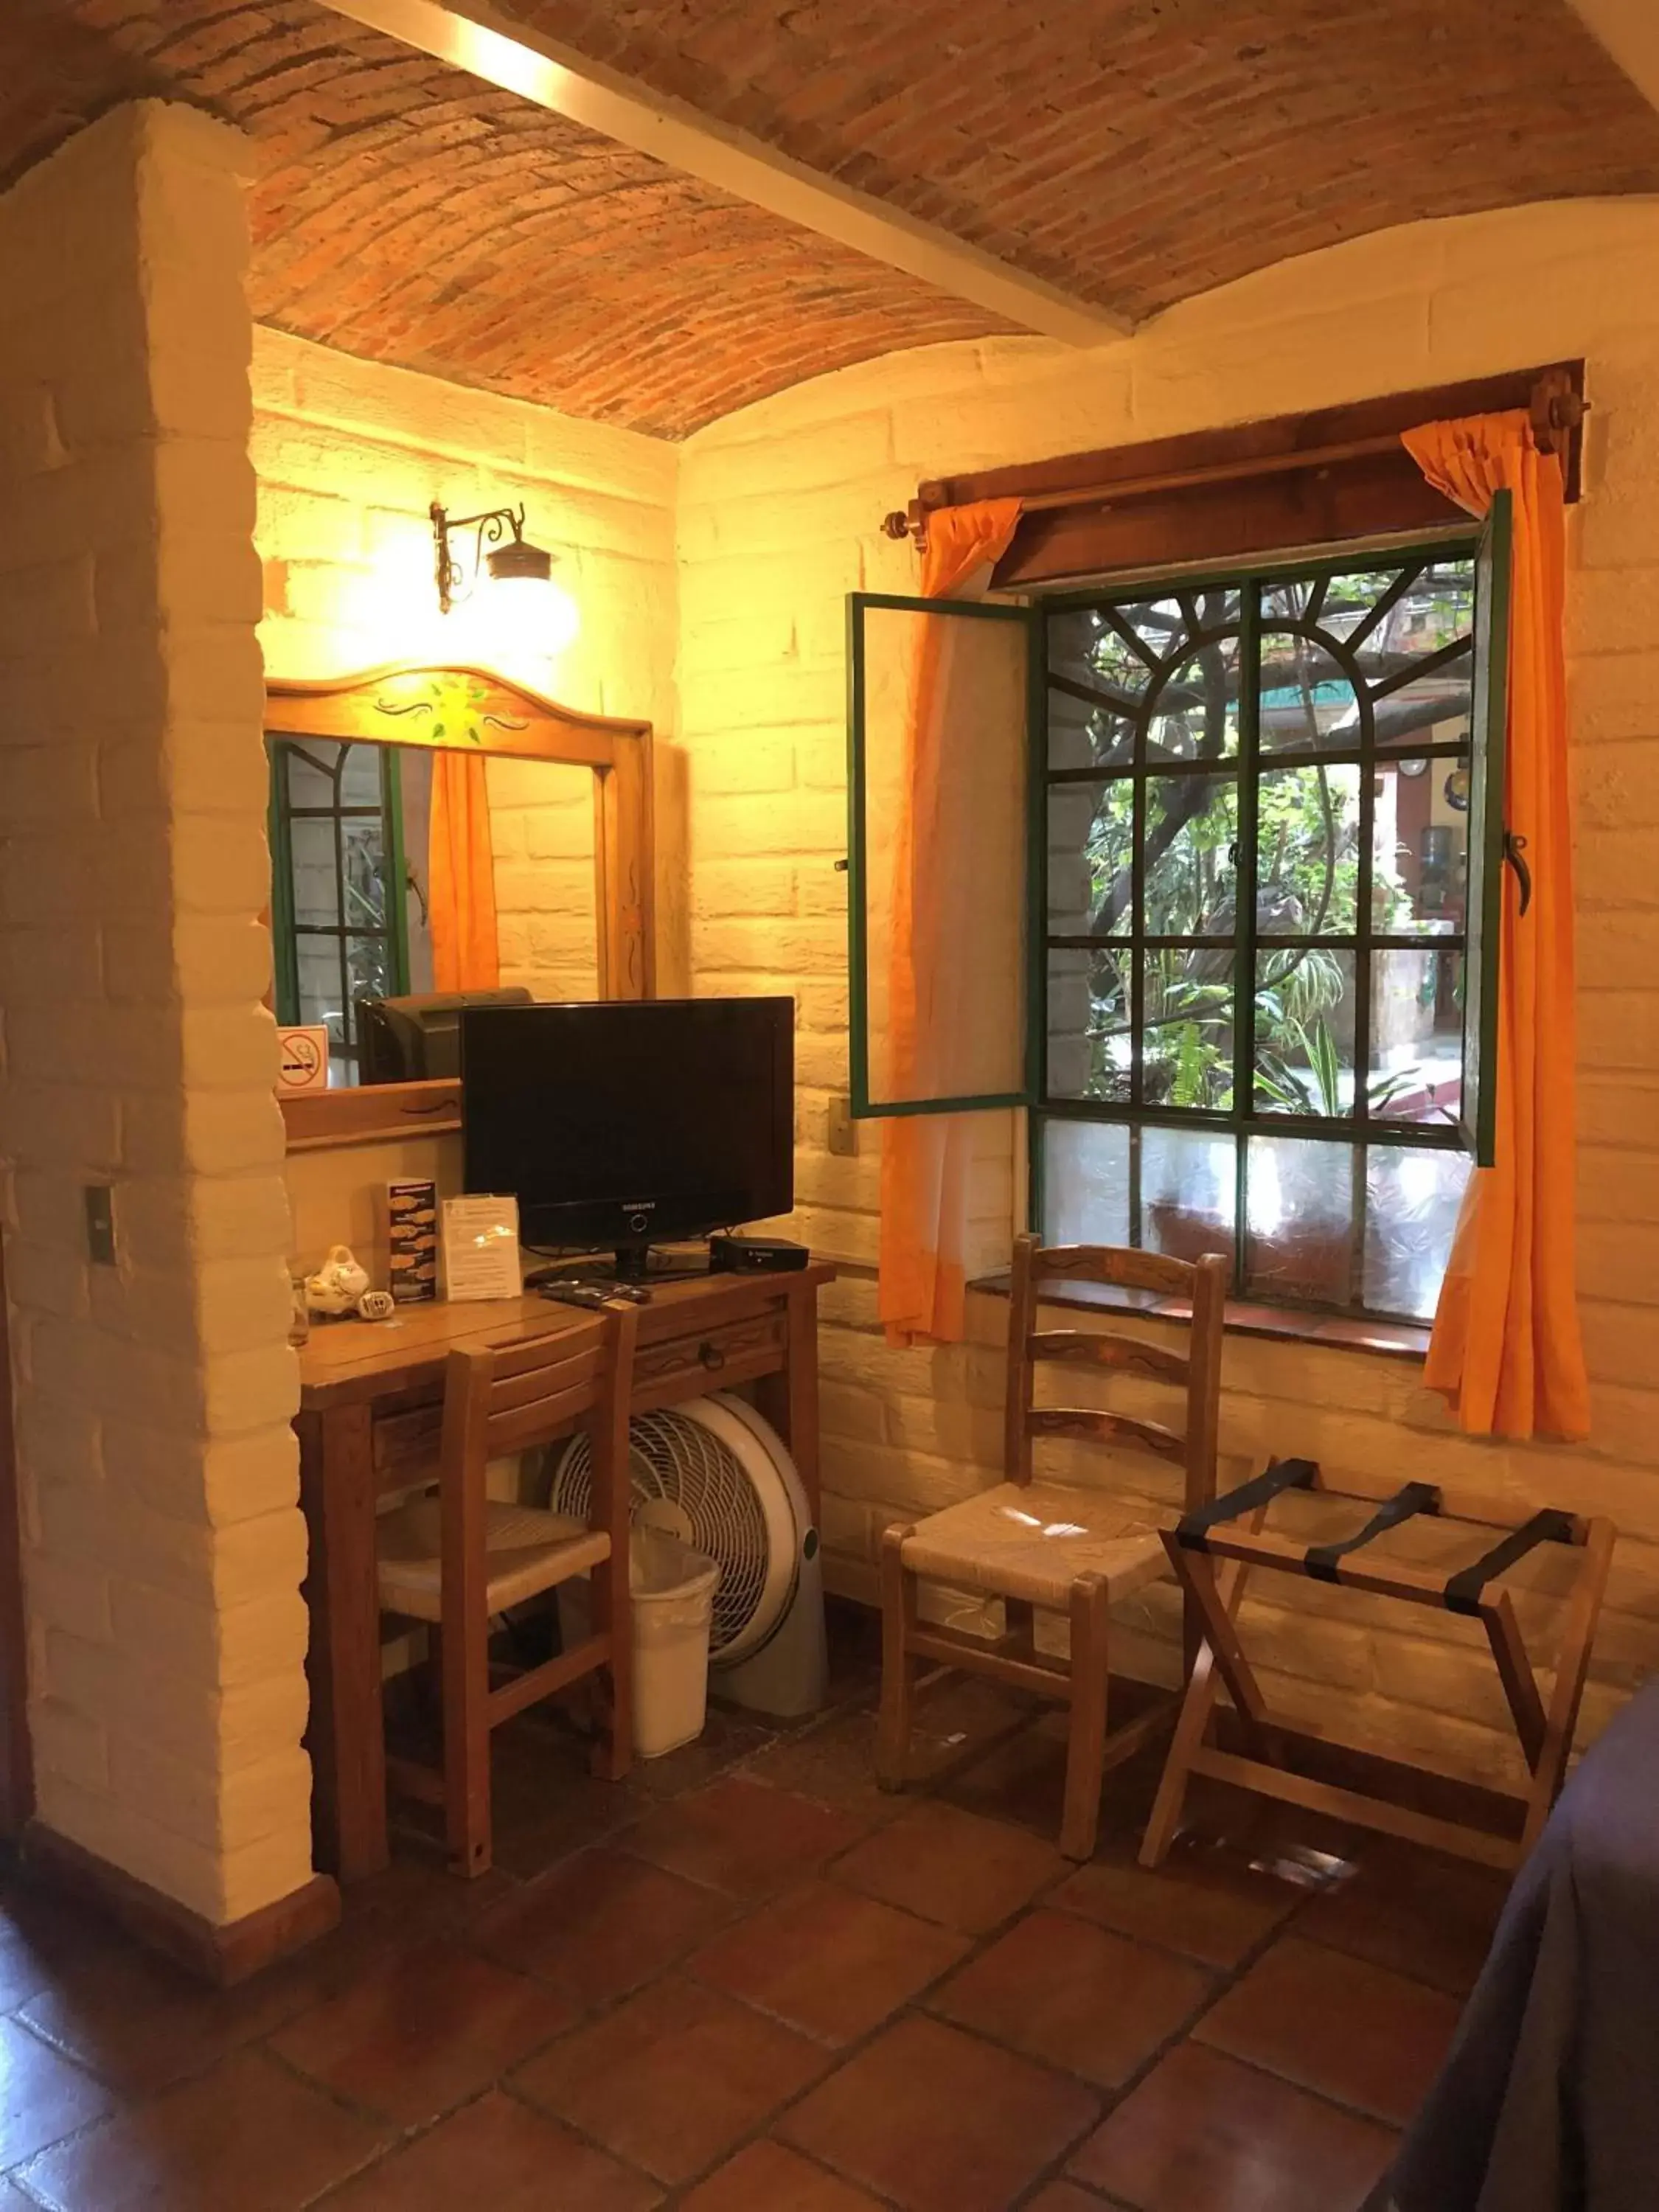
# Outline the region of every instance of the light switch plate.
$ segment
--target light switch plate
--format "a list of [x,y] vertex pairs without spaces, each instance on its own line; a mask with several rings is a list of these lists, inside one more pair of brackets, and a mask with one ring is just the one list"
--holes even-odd
[[843,1157],[854,1157],[858,1152],[858,1130],[850,1111],[850,1098],[844,1095],[832,1096],[828,1103],[826,1146],[830,1154]]
[[100,1184],[82,1187],[89,1261],[94,1264],[115,1267],[117,1260],[112,1186]]

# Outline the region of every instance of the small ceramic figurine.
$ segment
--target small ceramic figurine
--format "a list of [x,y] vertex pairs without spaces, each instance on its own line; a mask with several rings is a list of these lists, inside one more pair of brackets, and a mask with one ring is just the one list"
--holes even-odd
[[337,1244],[331,1248],[323,1266],[307,1281],[307,1297],[310,1310],[314,1314],[336,1316],[349,1312],[369,1287],[369,1277],[347,1246]]
[[356,1310],[359,1317],[368,1322],[382,1322],[392,1317],[397,1307],[391,1293],[386,1291],[367,1290],[358,1298]]

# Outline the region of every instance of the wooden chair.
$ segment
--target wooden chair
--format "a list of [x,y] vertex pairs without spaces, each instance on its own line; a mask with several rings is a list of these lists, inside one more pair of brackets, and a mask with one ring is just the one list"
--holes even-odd
[[[1109,1607],[1166,1571],[1159,1530],[1104,1491],[1033,1480],[1033,1442],[1060,1435],[1141,1448],[1183,1469],[1185,1509],[1199,1509],[1214,1496],[1220,1360],[1227,1266],[1217,1256],[1190,1264],[1138,1250],[1083,1247],[1044,1249],[1030,1235],[1017,1242],[1012,1271],[1005,1424],[1005,1482],[920,1522],[888,1528],[880,1554],[884,1639],[877,1775],[884,1788],[902,1787],[908,1766],[915,1660],[944,1662],[1071,1705],[1061,1851],[1087,1860],[1095,1847],[1102,1778],[1166,1721],[1176,1700],[1164,1701],[1107,1738]],[[1191,1342],[1188,1355],[1114,1329],[1036,1330],[1041,1284],[1060,1279],[1120,1285],[1190,1303]],[[1158,1423],[1092,1408],[1040,1407],[1033,1402],[1037,1367],[1053,1361],[1148,1376],[1183,1388],[1187,1402],[1185,1435]],[[919,1623],[917,1589],[923,1579],[1002,1598],[1007,1633],[994,1642]],[[1037,1652],[1032,1634],[1035,1610],[1067,1614],[1072,1635],[1069,1668]]]
[[[443,1741],[441,1771],[404,1759],[388,1760],[388,1783],[443,1809],[451,1867],[474,1878],[491,1866],[489,1734],[515,1714],[601,1668],[609,1675],[608,1734],[595,1751],[595,1771],[617,1780],[630,1765],[632,1729],[628,1418],[638,1315],[631,1305],[514,1344],[451,1352],[447,1368],[438,1491],[383,1516],[377,1535],[380,1607],[434,1626],[438,1634]],[[574,1648],[492,1688],[488,1647],[490,1618],[582,1572],[592,1579],[591,1633]],[[587,1523],[487,1498],[486,1468],[491,1459],[526,1451],[582,1425],[590,1429],[593,1454],[592,1503]]]
[[[1540,1834],[1565,1772],[1616,1534],[1610,1521],[1544,1509],[1520,1525],[1446,1512],[1437,1486],[1415,1480],[1395,1489],[1328,1489],[1316,1462],[1297,1459],[1273,1462],[1261,1475],[1187,1516],[1161,1539],[1204,1630],[1140,1856],[1149,1868],[1161,1863],[1178,1828],[1188,1779],[1195,1773],[1507,1870],[1519,1865]],[[1529,1773],[1514,1839],[1304,1776],[1289,1767],[1280,1728],[1269,1714],[1235,1625],[1249,1576],[1261,1569],[1320,1581],[1477,1620],[1484,1630]],[[1547,1704],[1501,1577],[1542,1544],[1563,1545],[1577,1553],[1553,1685]],[[1312,1545],[1264,1526],[1274,1501],[1296,1492],[1351,1502],[1371,1511],[1345,1534]],[[1447,1550],[1474,1540],[1474,1553],[1430,1566],[1376,1549],[1378,1540],[1422,1516],[1453,1532]],[[1211,1747],[1205,1741],[1220,1686],[1226,1686],[1245,1754]]]

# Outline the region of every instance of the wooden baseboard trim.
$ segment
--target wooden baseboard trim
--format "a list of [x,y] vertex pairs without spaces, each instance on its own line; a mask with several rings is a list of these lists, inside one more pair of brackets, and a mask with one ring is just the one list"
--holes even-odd
[[234,1923],[218,1925],[33,1818],[22,1831],[21,1852],[24,1867],[41,1886],[72,1898],[114,1921],[137,1941],[212,1984],[224,1988],[244,1981],[276,1960],[301,1948],[337,1924],[342,1909],[338,1886],[331,1876],[319,1875],[295,1893]]

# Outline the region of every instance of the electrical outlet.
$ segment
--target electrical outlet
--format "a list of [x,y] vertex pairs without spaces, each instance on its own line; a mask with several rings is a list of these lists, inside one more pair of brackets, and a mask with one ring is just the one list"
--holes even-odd
[[830,1154],[842,1157],[856,1157],[859,1149],[857,1125],[851,1115],[849,1097],[839,1095],[830,1098],[827,1111],[827,1150]]
[[94,1264],[112,1267],[118,1264],[112,1187],[100,1184],[83,1187],[83,1199],[89,1260]]

